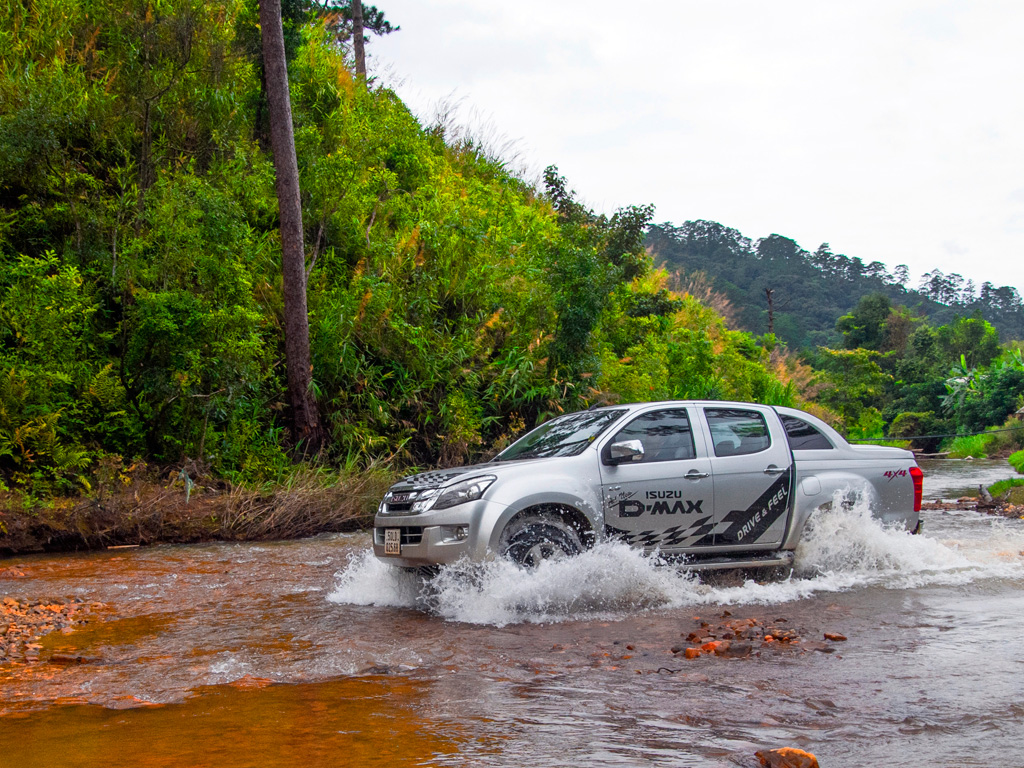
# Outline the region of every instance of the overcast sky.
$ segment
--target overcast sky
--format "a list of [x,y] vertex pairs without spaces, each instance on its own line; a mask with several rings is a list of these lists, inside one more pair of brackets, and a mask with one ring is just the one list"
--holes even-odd
[[442,101],[458,102],[462,122],[512,141],[531,179],[553,163],[587,204],[605,213],[630,204],[655,203],[655,222],[714,219],[754,239],[778,232],[812,251],[823,241],[850,257],[910,267],[912,287],[930,269],[1024,289],[1024,3],[996,0],[966,2],[783,0],[635,0],[631,2],[596,0],[380,0],[379,6],[402,31],[369,44],[371,72],[396,89],[413,111],[428,123]]

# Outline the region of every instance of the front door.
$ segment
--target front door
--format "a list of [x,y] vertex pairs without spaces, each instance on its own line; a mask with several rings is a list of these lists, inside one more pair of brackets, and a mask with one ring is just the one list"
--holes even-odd
[[763,411],[734,407],[703,407],[703,413],[712,443],[715,509],[714,546],[760,549],[780,545],[787,526],[793,482],[793,459],[788,443],[777,418],[766,419]]
[[[714,514],[713,480],[703,434],[692,429],[690,408],[676,407],[653,410],[637,415],[606,442],[601,451],[601,470],[606,529],[609,534],[632,544],[668,552],[707,546],[713,544]],[[613,458],[611,445],[639,441],[643,454],[619,460]]]

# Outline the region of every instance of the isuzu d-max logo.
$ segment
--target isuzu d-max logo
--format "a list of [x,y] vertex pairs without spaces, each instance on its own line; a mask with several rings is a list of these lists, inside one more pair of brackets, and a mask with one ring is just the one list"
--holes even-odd
[[[703,499],[694,500],[678,499],[674,501],[664,500],[659,500],[652,503],[646,503],[637,499],[621,500],[618,505],[618,511],[619,517],[629,518],[638,517],[646,513],[653,515],[668,515],[698,513],[702,511]],[[678,492],[647,492],[648,498],[657,498],[657,494],[680,493]]]

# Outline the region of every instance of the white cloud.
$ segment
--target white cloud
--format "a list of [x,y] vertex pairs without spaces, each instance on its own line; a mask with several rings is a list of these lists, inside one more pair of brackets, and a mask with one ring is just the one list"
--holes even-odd
[[[1024,5],[997,2],[975,3],[898,0],[851,3],[731,1],[622,2],[569,0],[484,4],[467,0],[391,0],[383,8],[402,31],[372,43],[377,65],[395,72],[402,82],[397,90],[418,113],[428,116],[434,103],[453,93],[518,144],[534,173],[554,162],[586,201],[605,210],[635,203],[655,202],[657,220],[716,219],[756,239],[778,231],[812,250],[825,240],[838,252],[893,265],[907,263],[914,277],[934,268],[1024,289],[1021,177],[1024,147],[1015,134],[1024,120],[1016,79],[1024,69]],[[949,252],[949,242],[971,255]]]

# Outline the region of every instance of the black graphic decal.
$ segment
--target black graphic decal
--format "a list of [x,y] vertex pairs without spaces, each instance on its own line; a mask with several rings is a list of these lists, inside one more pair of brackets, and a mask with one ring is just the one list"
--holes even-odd
[[726,530],[716,536],[715,544],[733,544],[754,543],[788,510],[792,481],[792,465],[784,474],[780,475],[762,495],[746,510],[733,510],[724,517],[723,522],[731,524]]
[[608,537],[619,539],[632,546],[637,544],[648,550],[659,548],[686,548],[710,544],[712,540],[711,533],[714,527],[711,516],[696,519],[691,523],[671,527],[660,532],[651,530],[639,531],[628,531],[606,525],[605,530]]
[[644,513],[645,507],[641,501],[632,499],[630,500],[624,500],[619,502],[619,517],[629,518],[638,517]]
[[[646,512],[652,515],[666,515],[702,513],[703,499],[694,500],[678,500],[671,503],[667,501],[657,501],[652,504],[644,504],[641,500],[631,499],[626,499],[618,502],[618,517],[623,518],[632,518],[641,516]],[[651,497],[650,492],[647,497]]]
[[656,502],[648,507],[652,515],[665,514],[687,514],[693,512],[702,512],[701,507],[703,499],[695,501],[677,501],[670,506],[668,502],[664,501]]

